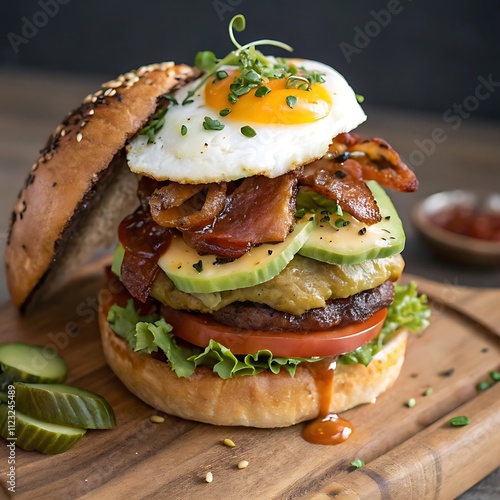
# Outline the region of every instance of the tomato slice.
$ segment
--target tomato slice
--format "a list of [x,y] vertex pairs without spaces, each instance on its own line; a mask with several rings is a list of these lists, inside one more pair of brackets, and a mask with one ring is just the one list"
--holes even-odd
[[333,356],[352,351],[376,337],[380,331],[387,315],[387,309],[380,310],[367,320],[361,323],[335,328],[330,330],[299,333],[255,330],[241,330],[224,325],[214,320],[210,315],[202,314],[194,314],[169,308],[163,308],[162,313],[166,321],[171,324],[173,328],[172,333],[182,339],[200,347],[207,347],[211,338],[231,350],[233,354],[249,354],[265,349],[269,350],[276,356],[295,357]]

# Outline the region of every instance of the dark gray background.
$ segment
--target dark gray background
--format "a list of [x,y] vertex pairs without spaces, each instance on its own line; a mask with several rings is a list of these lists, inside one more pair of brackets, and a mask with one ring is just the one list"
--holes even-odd
[[[295,47],[295,55],[326,62],[345,74],[357,92],[362,93],[370,104],[399,106],[441,113],[475,93],[479,75],[500,82],[500,4],[494,1],[434,0],[299,0],[194,0],[174,1],[148,0],[137,1],[57,0],[18,0],[3,3],[0,21],[1,44],[0,64],[5,67],[26,66],[48,70],[90,73],[110,77],[149,62],[168,60],[191,63],[197,50],[211,49],[221,57],[232,49],[227,33],[227,25],[233,14],[241,12],[247,17],[247,30],[238,37],[244,42],[264,37],[280,39]],[[500,90],[479,104],[473,115],[500,119]],[[17,54],[8,36],[21,35],[27,21],[41,24],[36,34],[17,46]],[[389,6],[399,12],[383,19],[384,27],[374,21],[373,12],[387,11]],[[355,48],[348,61],[341,48],[342,42]],[[42,3],[51,4],[53,16],[43,14]],[[369,34],[359,44],[360,31]]]

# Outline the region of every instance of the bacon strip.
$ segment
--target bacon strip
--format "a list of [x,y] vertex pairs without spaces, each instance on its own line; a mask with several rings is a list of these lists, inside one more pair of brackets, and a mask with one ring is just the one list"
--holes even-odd
[[153,220],[162,227],[169,228],[176,228],[188,230],[199,230],[214,223],[215,218],[224,208],[227,187],[226,183],[197,184],[195,185],[181,184],[173,182],[156,190],[151,196],[149,203]]
[[344,153],[360,153],[362,154],[346,156],[352,158],[361,165],[363,178],[366,180],[374,180],[383,185],[398,191],[407,192],[415,191],[418,187],[418,181],[414,173],[401,159],[399,155],[385,140],[378,138],[366,140],[356,134],[343,133],[335,137],[329,149],[329,157],[334,155],[341,158]]
[[199,252],[213,254],[223,258],[234,259],[242,256],[251,248],[256,245],[267,242],[282,242],[290,232],[294,219],[298,172],[297,170],[273,179],[262,176],[257,176],[246,178],[227,199],[225,208],[213,226],[202,231],[183,231],[185,242]]
[[359,220],[369,225],[381,221],[381,216],[371,191],[362,179],[361,167],[357,162],[349,159],[342,164],[326,159],[320,159],[307,165],[299,179],[299,184],[308,186],[323,196],[336,201],[341,208]]

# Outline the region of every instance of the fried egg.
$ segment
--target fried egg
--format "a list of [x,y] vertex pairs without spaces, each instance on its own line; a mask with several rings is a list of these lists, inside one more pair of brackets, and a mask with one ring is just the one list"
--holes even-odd
[[[321,72],[324,83],[313,83],[308,90],[287,87],[285,79],[271,79],[265,85],[271,90],[265,95],[256,97],[254,89],[242,96],[234,103],[229,102],[230,86],[239,70],[235,67],[224,67],[228,77],[220,79],[212,77],[189,99],[188,93],[198,85],[196,80],[178,90],[175,95],[178,104],[170,104],[165,117],[165,124],[155,135],[154,142],[148,144],[148,136],[138,134],[129,145],[127,156],[130,170],[161,180],[170,180],[182,183],[204,183],[228,181],[256,175],[276,177],[323,156],[327,151],[333,137],[343,132],[349,132],[365,120],[366,116],[358,103],[354,92],[343,77],[331,67],[315,61],[292,59],[293,63],[310,71]],[[220,110],[231,110],[224,116],[219,115]],[[193,102],[181,104],[187,98]]]

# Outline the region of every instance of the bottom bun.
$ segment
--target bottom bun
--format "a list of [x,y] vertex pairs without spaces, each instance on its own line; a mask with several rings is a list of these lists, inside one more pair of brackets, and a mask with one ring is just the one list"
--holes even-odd
[[[187,378],[179,378],[166,363],[129,349],[126,341],[114,333],[108,326],[106,308],[100,307],[99,321],[105,358],[116,375],[133,394],[156,409],[172,415],[187,419],[216,425],[257,427],[264,428],[284,427],[315,418],[319,415],[320,397],[313,375],[305,363],[298,366],[294,378],[284,369],[278,375],[267,371],[256,375],[222,379],[207,366],[198,367],[193,375]],[[407,331],[401,331],[388,342],[367,367],[360,364],[349,365],[339,364],[335,371],[330,412],[339,413],[364,403],[372,402],[396,381],[403,363],[407,338]]]

